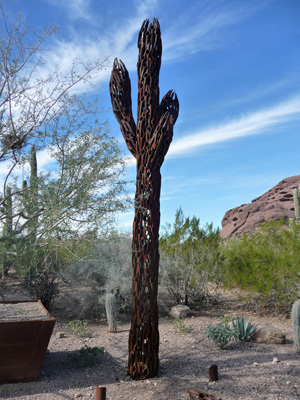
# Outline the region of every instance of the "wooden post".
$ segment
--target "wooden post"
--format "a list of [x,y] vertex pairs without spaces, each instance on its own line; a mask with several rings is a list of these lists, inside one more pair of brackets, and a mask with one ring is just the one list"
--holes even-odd
[[106,388],[104,387],[97,386],[96,389],[96,393],[95,400],[106,400]]

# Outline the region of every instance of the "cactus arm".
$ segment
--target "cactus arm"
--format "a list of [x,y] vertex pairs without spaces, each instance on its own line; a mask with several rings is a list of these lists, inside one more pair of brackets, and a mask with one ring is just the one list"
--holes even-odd
[[176,93],[171,89],[164,97],[161,102],[160,109],[160,117],[159,122],[156,127],[155,132],[150,142],[150,146],[154,151],[154,153],[151,161],[151,165],[160,167],[164,160],[166,154],[172,141],[173,135],[173,127],[177,119],[179,111],[179,104],[178,99]]
[[112,105],[114,114],[120,126],[123,137],[129,150],[135,158],[136,156],[136,125],[132,113],[131,90],[131,84],[128,72],[122,61],[116,58],[114,61],[113,68],[109,85]]

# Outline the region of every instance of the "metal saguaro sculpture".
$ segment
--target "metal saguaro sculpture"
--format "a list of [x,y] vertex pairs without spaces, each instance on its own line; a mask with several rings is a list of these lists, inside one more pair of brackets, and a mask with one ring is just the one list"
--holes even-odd
[[127,69],[121,60],[115,59],[110,81],[110,92],[113,110],[128,148],[136,159],[137,165],[137,170],[135,204],[135,215],[133,225],[132,258],[133,278],[133,298],[131,324],[129,339],[129,345],[128,374],[134,379],[145,379],[157,375],[159,364],[158,353],[159,345],[157,292],[158,286],[159,252],[160,198],[161,180],[160,169],[173,137],[173,127],[178,116],[179,105],[177,97],[174,91],[169,91],[159,104],[159,74],[162,50],[160,27],[157,18],[151,24],[147,19],[143,22],[138,39],[139,56],[137,65],[138,87],[137,124],[132,116],[131,85]]

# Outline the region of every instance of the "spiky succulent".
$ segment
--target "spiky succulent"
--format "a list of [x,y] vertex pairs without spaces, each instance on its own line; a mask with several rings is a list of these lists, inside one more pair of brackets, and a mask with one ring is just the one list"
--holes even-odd
[[232,322],[232,327],[233,335],[236,340],[245,341],[250,341],[250,340],[254,333],[258,325],[251,324],[249,320],[251,319],[247,318],[246,322],[244,316],[239,317],[238,315],[238,317],[233,319]]

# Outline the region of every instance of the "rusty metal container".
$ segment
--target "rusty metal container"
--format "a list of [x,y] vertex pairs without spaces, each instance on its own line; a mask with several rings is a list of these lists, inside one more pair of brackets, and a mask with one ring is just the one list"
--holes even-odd
[[42,304],[40,300],[36,301],[14,301],[0,302],[0,383],[21,382],[25,382],[34,381],[38,378],[47,348],[56,320],[48,312]]

